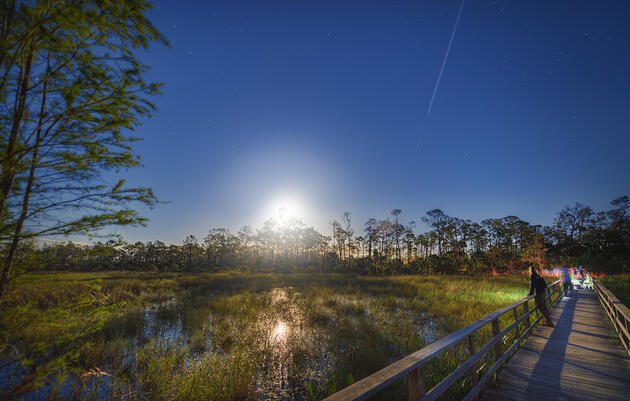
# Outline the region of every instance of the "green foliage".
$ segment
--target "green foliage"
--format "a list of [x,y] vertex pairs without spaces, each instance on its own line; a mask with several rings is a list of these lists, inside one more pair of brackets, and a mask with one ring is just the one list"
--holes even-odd
[[[91,182],[105,171],[124,169],[140,165],[139,156],[133,154],[132,143],[139,138],[125,134],[124,130],[131,130],[154,109],[147,97],[158,93],[159,84],[144,82],[141,74],[149,68],[136,59],[136,48],[147,48],[151,41],[165,41],[144,16],[151,6],[150,2],[138,0],[101,2],[87,1],[53,2],[43,1],[18,1],[12,10],[5,4],[3,12],[8,13],[6,46],[2,50],[2,71],[9,76],[0,88],[2,95],[9,103],[24,102],[24,115],[6,114],[0,117],[11,124],[3,125],[0,134],[3,139],[2,157],[12,169],[3,169],[3,179],[11,175],[19,184],[30,165],[29,154],[38,149],[41,156],[33,160],[36,171],[35,184],[30,202],[29,219],[60,210],[91,205],[90,209],[101,213],[91,213],[57,225],[50,225],[29,234],[46,233],[87,233],[108,224],[126,224],[142,222],[132,210],[119,207],[136,199],[153,205],[154,199],[150,189],[126,188],[122,179],[108,188]],[[23,186],[18,185],[4,196],[22,200]],[[13,73],[25,67],[24,62],[30,62],[30,77]],[[23,141],[13,144],[13,129]],[[32,86],[22,92],[20,84],[27,81]],[[39,144],[34,136],[34,132],[40,132]],[[6,107],[3,113],[15,113]],[[54,179],[43,178],[54,173]],[[43,195],[48,195],[49,200],[44,202]]]
[[145,0],[71,1],[19,0],[2,3],[0,7],[0,102],[12,106],[0,108],[0,245],[5,253],[0,280],[0,299],[10,277],[19,243],[22,239],[55,234],[92,234],[109,225],[142,225],[147,221],[131,207],[138,202],[152,207],[157,201],[150,188],[128,187],[120,177],[110,184],[104,179],[140,165],[140,156],[133,152],[133,143],[140,139],[130,134],[155,108],[148,98],[159,93],[160,84],[144,82],[143,75],[149,69],[136,58],[137,49],[147,49],[150,42],[166,42],[145,16],[152,4]]

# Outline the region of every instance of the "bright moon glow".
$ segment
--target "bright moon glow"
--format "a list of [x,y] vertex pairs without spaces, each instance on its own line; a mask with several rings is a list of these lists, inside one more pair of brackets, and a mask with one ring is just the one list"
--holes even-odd
[[294,197],[286,196],[281,196],[276,198],[275,198],[265,207],[264,218],[273,218],[282,221],[292,218],[296,218],[303,219],[305,211],[301,202]]

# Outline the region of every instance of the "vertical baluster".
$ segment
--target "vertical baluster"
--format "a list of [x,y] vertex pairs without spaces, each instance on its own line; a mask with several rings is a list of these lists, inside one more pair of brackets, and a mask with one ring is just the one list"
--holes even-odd
[[[478,382],[478,378],[477,371],[479,368],[479,362],[478,362],[473,365],[473,366],[470,371],[470,373],[472,380],[472,387],[476,386]],[[474,344],[474,333],[468,337],[468,341],[469,357],[473,357],[476,353],[475,347]],[[475,400],[479,400],[479,397],[476,397]]]
[[[615,305],[613,303],[613,310],[614,318],[616,329],[621,340],[625,347],[627,348],[628,346],[626,343],[624,333],[622,329],[622,323],[620,317],[619,311]],[[612,305],[612,300],[611,303]]]
[[[494,346],[495,360],[498,360],[503,354],[502,343],[502,339]],[[498,318],[497,318],[492,321],[492,328],[493,336],[497,336],[500,332],[500,326]]]
[[[529,301],[526,301],[523,306],[524,310],[524,314],[527,314],[529,311]],[[527,317],[525,321],[526,327],[528,330],[531,324],[531,315]]]
[[[518,319],[518,317],[517,308],[514,308],[513,310],[514,318],[515,323]],[[516,337],[517,339],[520,335],[520,332],[519,325],[516,325],[515,329],[516,335],[515,339]]]
[[[624,315],[623,321],[624,319],[624,325],[626,329],[626,331],[629,331],[630,333],[630,328],[629,323],[625,316]],[[629,347],[630,347],[630,338],[626,337],[625,338],[625,333],[624,336]]]
[[425,378],[424,365],[421,366],[411,371],[408,375],[408,383],[409,401],[416,401],[425,395]]
[[[499,360],[499,358],[503,355],[502,342],[502,337],[494,347],[495,362]],[[491,322],[492,328],[493,337],[496,337],[500,332],[500,324],[497,316],[497,318],[495,319]],[[496,380],[498,372],[493,375],[495,379]]]

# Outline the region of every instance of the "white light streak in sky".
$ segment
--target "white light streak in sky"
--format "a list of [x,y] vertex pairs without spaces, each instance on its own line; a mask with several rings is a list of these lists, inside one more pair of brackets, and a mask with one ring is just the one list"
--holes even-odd
[[447,48],[440,71],[437,79],[431,100],[427,111],[427,115],[430,115],[433,105],[439,86],[448,58],[452,45],[454,38],[462,13],[465,1],[466,0],[462,0],[460,5],[454,26]]

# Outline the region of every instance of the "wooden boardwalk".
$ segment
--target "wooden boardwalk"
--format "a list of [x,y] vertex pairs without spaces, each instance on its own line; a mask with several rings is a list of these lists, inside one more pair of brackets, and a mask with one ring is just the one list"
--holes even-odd
[[[541,319],[538,308],[532,305],[533,295],[491,313],[463,328],[438,340],[362,379],[334,393],[323,401],[361,401],[373,395],[378,399],[378,392],[398,380],[407,377],[408,397],[409,401],[437,401],[452,387],[460,385],[460,379],[468,377],[472,386],[466,395],[459,397],[464,401],[477,400],[480,395],[484,401],[580,401],[630,400],[630,310],[603,285],[589,276],[579,281],[596,291],[576,290],[569,297],[563,297],[559,280],[548,285],[545,292],[546,300],[554,306],[551,315],[556,324],[555,328],[536,325]],[[436,384],[427,389],[425,366],[433,359],[458,345],[468,346],[468,359],[452,370]],[[492,339],[480,337],[479,331],[487,327],[492,329]],[[498,384],[486,388],[499,371]],[[488,356],[486,361],[480,370],[479,364]],[[474,344],[479,337],[480,343]]]
[[498,387],[485,389],[481,398],[486,401],[541,401],[550,400],[557,401],[590,400],[630,400],[630,359],[613,330],[611,325],[594,291],[577,290],[569,297],[565,297],[552,309],[551,315],[557,327],[553,328],[539,325],[529,337],[524,345],[507,364],[498,377]]

